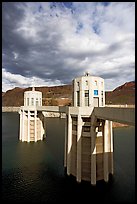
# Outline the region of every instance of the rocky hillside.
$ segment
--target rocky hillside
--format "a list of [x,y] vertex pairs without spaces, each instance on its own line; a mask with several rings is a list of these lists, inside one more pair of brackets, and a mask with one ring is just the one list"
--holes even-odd
[[133,81],[129,82],[127,82],[124,84],[118,87],[112,91],[110,92],[106,92],[106,104],[114,104],[112,105],[121,104],[126,104],[130,105],[131,104],[135,104],[135,82]]
[[[64,85],[64,86],[46,87],[35,87],[36,92],[37,91],[41,91],[43,96],[43,99],[42,104],[45,105],[69,105],[71,104],[72,96],[72,86],[70,85]],[[17,87],[4,93],[2,93],[2,106],[22,106],[23,104],[23,96],[25,91],[29,91],[33,88],[26,88],[24,89],[22,88]]]
[[[72,99],[72,85],[64,85],[64,86],[44,87],[36,87],[35,90],[40,91],[42,92],[43,96],[43,105],[63,105],[63,106],[67,105],[71,105]],[[135,104],[135,82],[128,82],[118,87],[112,91],[108,92],[106,92],[106,104]],[[25,89],[17,87],[4,93],[3,91],[2,94],[2,106],[22,106],[23,104],[23,95],[25,91],[31,90],[31,88],[27,88]]]

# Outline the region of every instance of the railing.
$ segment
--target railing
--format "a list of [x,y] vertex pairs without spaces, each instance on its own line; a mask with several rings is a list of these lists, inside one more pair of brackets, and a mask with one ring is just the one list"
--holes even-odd
[[120,108],[118,107],[123,108],[135,108],[135,105],[130,105],[124,104],[126,105],[105,105],[105,107],[111,107]]

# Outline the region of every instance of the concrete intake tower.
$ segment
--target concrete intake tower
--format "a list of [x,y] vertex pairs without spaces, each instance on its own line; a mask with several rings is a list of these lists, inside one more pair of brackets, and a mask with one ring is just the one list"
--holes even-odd
[[66,115],[66,123],[65,146],[65,157],[64,164],[67,169],[67,174],[75,176],[77,181],[80,182],[83,180],[90,181],[92,185],[96,185],[96,181],[100,180],[104,180],[107,182],[109,179],[109,174],[113,174],[113,144],[112,123],[111,121],[100,119],[95,117],[94,112],[94,107],[105,107],[105,101],[104,80],[100,77],[87,75],[80,77],[73,80],[73,106],[68,108]]
[[35,91],[35,89],[33,86],[32,91],[28,91],[24,92],[24,106],[21,106],[20,109],[19,113],[20,115],[20,131],[19,140],[29,142],[33,141],[36,142],[39,140],[43,140],[43,139],[45,132],[45,123],[42,111],[37,111],[37,107],[43,106],[42,105],[42,93],[39,91]]

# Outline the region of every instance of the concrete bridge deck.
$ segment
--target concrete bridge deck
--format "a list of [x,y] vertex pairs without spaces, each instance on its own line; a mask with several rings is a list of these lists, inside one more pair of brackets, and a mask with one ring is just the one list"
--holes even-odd
[[[94,108],[94,112],[95,116],[101,119],[109,120],[112,121],[126,124],[135,126],[135,108],[129,108],[128,106],[118,107],[114,107],[110,106],[112,107],[96,107]],[[54,112],[67,113],[69,107],[67,106],[42,106],[38,107],[37,108],[38,111]],[[89,109],[91,108],[89,107],[88,107]],[[27,108],[28,110],[28,107]]]
[[94,110],[95,116],[101,119],[109,120],[111,121],[127,124],[133,126],[135,125],[135,108],[123,108],[107,107],[102,107],[104,108],[99,107],[95,107]]
[[[130,106],[126,105],[128,106],[112,106],[100,107],[96,107],[94,108],[94,112],[95,116],[101,119],[109,120],[112,121],[126,124],[134,126],[135,124],[135,108],[134,106]],[[67,106],[37,106],[36,109],[37,111],[54,112],[63,113],[67,113],[69,107]],[[20,107],[2,107],[2,112],[10,112],[17,111],[17,113],[20,109]],[[29,106],[21,106],[22,109],[27,110],[34,110],[34,108],[33,106],[27,107]]]

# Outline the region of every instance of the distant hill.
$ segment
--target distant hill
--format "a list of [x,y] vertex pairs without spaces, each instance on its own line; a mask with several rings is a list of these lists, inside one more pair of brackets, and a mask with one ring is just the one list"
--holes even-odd
[[2,96],[4,96],[5,92],[2,92]]
[[[70,105],[70,104],[72,100],[72,85],[63,85],[63,86],[45,87],[35,87],[36,92],[37,91],[41,91],[42,93],[43,99],[42,104],[45,105]],[[2,93],[2,106],[22,106],[24,102],[23,103],[24,92],[32,90],[32,88],[31,87],[27,88],[22,88],[16,87],[16,88],[6,91],[8,92]]]
[[[36,87],[35,90],[40,91],[42,92],[43,96],[43,100],[42,104],[45,105],[71,105],[72,99],[72,85],[62,85],[64,86],[45,87]],[[106,104],[131,104],[135,104],[135,82],[133,81],[131,82],[127,82],[124,84],[118,87],[112,91],[106,92],[108,91],[105,92],[106,98]],[[6,92],[2,92],[2,106],[22,106],[23,104],[23,96],[25,91],[31,90],[30,86],[29,88],[22,89],[24,88],[15,87],[17,88],[15,88]]]
[[127,105],[135,104],[135,81],[130,81],[132,82],[127,82],[124,84],[118,87],[112,91],[108,92],[106,92],[106,104],[111,104],[115,105],[120,104],[129,104]]

